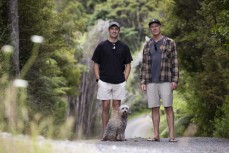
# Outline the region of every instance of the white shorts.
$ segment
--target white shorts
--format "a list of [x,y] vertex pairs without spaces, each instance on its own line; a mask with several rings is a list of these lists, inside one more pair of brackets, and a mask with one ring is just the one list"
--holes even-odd
[[160,107],[161,101],[161,99],[164,107],[169,107],[173,105],[173,91],[171,87],[171,83],[170,82],[166,82],[164,83],[151,83],[147,84],[147,90],[148,106],[149,108],[158,107]]
[[125,87],[126,83],[126,81],[122,83],[116,84],[107,83],[103,81],[99,80],[98,83],[98,88],[97,99],[104,100],[121,100],[125,99],[126,93]]

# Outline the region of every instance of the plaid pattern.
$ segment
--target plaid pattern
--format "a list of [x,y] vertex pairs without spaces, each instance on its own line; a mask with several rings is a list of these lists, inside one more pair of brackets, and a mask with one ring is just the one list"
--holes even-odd
[[[166,37],[163,42],[162,49],[161,47],[162,52],[161,57],[161,68],[160,81],[163,82],[176,82],[178,85],[179,73],[178,64],[178,60],[176,48],[176,45],[173,39]],[[145,45],[143,51],[143,57],[140,76],[141,84],[147,84],[152,82],[151,69],[152,65],[151,64],[151,57],[150,50],[151,46],[154,43],[152,37]]]

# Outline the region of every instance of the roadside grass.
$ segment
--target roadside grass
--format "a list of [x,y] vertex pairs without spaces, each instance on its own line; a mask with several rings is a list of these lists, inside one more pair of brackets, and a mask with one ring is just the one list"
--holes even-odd
[[[173,104],[174,112],[174,122],[175,136],[183,136],[185,133],[193,116],[187,113],[188,111],[187,104],[184,97],[178,91],[174,91],[174,106]],[[165,110],[161,111],[161,116],[160,133],[161,137],[168,137],[168,127],[167,122],[166,115],[164,111]]]
[[[12,134],[12,137],[5,136],[0,135],[0,153],[51,153],[50,146],[47,144],[43,144],[41,145],[35,140],[41,135],[47,138],[62,139],[70,139],[72,135],[71,131],[73,123],[73,119],[71,118],[66,119],[66,122],[59,126],[55,125],[52,117],[46,116],[39,114],[31,112],[31,110],[28,106],[27,96],[27,90],[28,82],[21,77],[26,75],[29,69],[32,65],[35,60],[36,56],[31,56],[31,57],[26,64],[26,68],[22,68],[21,76],[17,78],[13,79],[10,76],[10,59],[13,53],[13,47],[9,45],[6,45],[1,48],[0,57],[0,103],[1,101],[0,110],[0,130],[1,134],[5,132]],[[20,135],[29,135],[31,140],[25,139],[24,137],[19,139],[14,139],[13,137],[17,137]],[[39,48],[38,42],[36,42],[33,52],[37,53]]]
[[24,136],[23,137],[16,139],[17,138],[7,137],[0,137],[0,153],[53,153],[52,146],[51,148],[50,144],[46,143],[39,144],[38,141],[34,140],[32,140],[32,141],[27,138],[23,138]]

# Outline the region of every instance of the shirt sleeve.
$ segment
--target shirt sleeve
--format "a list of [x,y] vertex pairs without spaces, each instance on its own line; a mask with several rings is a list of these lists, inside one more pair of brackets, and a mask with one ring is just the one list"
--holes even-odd
[[146,63],[147,65],[146,60],[146,54],[144,54],[144,51],[147,46],[147,44],[145,44],[142,54],[142,60],[140,72],[140,83],[142,84],[146,84]]
[[102,46],[98,45],[95,50],[92,57],[92,60],[96,63],[100,64],[100,57],[101,47]]
[[177,53],[176,46],[175,42],[173,42],[172,51],[173,55],[172,56],[172,81],[177,83],[178,85],[179,74],[178,59]]
[[130,50],[128,46],[126,46],[126,55],[124,60],[124,64],[128,64],[131,63],[132,59],[133,60],[131,55]]

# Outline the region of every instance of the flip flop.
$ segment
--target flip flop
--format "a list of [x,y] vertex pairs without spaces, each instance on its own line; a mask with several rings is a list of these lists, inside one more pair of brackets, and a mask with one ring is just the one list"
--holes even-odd
[[159,142],[161,140],[158,138],[153,138],[151,139],[147,139],[147,141],[154,141]]
[[170,142],[178,142],[178,140],[174,138],[170,138],[169,141]]

